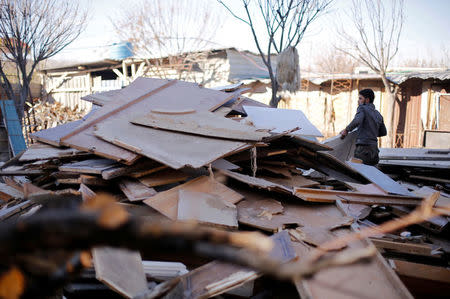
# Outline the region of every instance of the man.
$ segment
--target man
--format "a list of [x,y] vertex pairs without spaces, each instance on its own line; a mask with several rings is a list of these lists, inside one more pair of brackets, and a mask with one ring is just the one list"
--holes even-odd
[[363,89],[359,93],[357,113],[352,121],[344,130],[340,132],[342,139],[346,137],[349,132],[358,127],[354,157],[362,160],[364,164],[371,165],[376,165],[379,161],[377,141],[377,137],[386,136],[387,132],[382,116],[375,108],[373,103],[375,95],[372,89]]

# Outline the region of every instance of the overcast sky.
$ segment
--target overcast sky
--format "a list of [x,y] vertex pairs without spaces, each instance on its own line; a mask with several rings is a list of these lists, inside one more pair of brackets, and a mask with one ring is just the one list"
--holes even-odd
[[[400,49],[397,61],[407,58],[424,57],[431,55],[441,56],[443,46],[450,50],[450,19],[448,15],[450,8],[450,0],[405,0],[405,12],[406,18],[402,35]],[[107,45],[120,41],[114,31],[111,21],[121,8],[139,0],[78,0],[82,8],[88,8],[90,12],[90,20],[86,29],[76,41],[55,57],[55,59],[74,60],[99,59],[106,55]],[[331,46],[335,39],[333,28],[336,26],[336,20],[342,20],[341,14],[347,12],[352,0],[335,0],[333,7],[329,13],[316,21],[302,41],[299,47],[301,62],[306,63],[313,58],[320,49]],[[216,42],[217,48],[230,47],[235,47],[241,50],[250,50],[256,52],[256,48],[250,31],[247,25],[229,16],[226,10],[213,0],[191,0],[195,1],[209,1],[214,3],[218,10],[223,10],[224,20],[223,25],[217,29]],[[234,10],[239,9],[241,0],[229,0],[227,1]]]

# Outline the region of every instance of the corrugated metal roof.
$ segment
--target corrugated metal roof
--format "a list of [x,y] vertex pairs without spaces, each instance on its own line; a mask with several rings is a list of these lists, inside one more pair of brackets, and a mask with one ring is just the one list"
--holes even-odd
[[396,84],[400,84],[404,82],[409,79],[414,79],[412,78],[427,80],[427,79],[446,80],[450,80],[450,69],[445,71],[423,72],[416,72],[397,74],[388,74],[388,79],[392,82]]

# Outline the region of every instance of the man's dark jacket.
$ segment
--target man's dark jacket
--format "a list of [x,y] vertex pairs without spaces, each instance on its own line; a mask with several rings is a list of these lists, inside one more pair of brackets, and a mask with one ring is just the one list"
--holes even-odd
[[377,144],[377,137],[386,136],[387,132],[383,119],[382,115],[376,110],[373,103],[369,103],[367,104],[359,105],[357,109],[357,113],[352,121],[345,129],[349,132],[358,127],[356,143],[358,145],[368,145]]

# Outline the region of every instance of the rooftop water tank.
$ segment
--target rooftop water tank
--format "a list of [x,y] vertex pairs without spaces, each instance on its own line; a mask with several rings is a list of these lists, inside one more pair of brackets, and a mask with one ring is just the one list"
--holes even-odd
[[129,42],[122,42],[120,43],[116,43],[112,44],[109,48],[109,59],[116,60],[122,60],[129,57],[133,56],[133,48],[131,43]]

